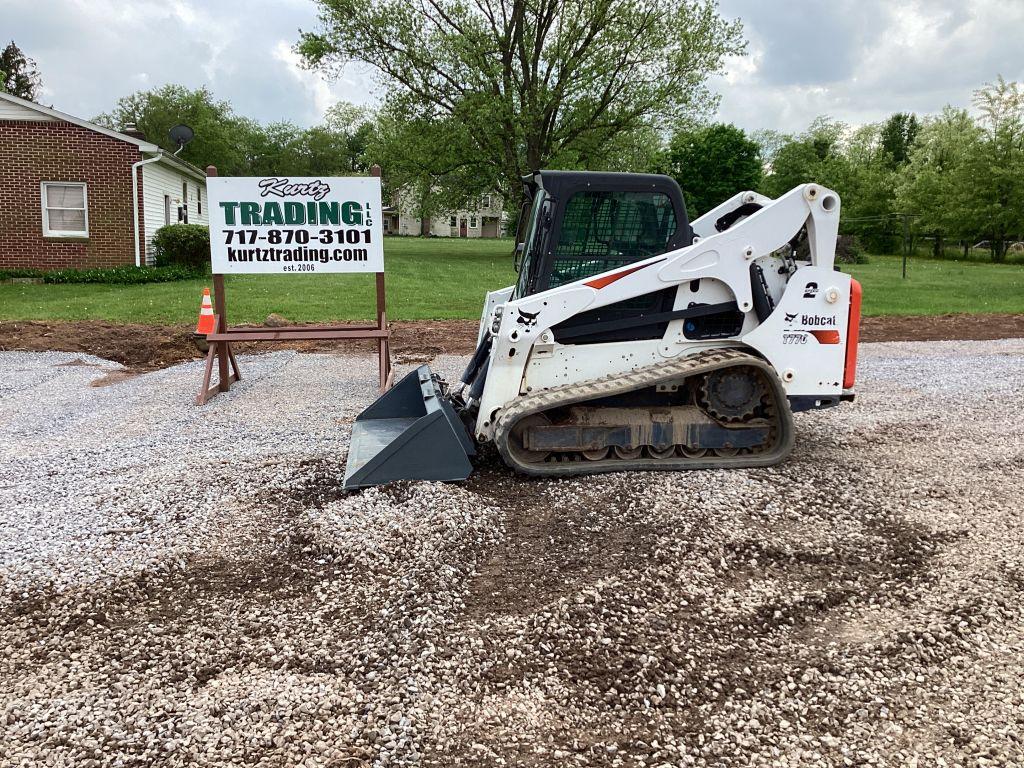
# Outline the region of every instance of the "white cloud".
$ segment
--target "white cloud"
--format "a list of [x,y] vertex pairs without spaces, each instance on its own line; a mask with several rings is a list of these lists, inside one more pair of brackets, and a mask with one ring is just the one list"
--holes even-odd
[[[947,103],[968,106],[972,90],[1002,74],[1009,79],[1024,79],[1024,59],[1019,54],[1019,40],[1024,38],[1024,2],[1000,0],[831,0],[827,3],[792,0],[720,0],[723,16],[743,19],[750,54],[727,61],[727,72],[712,83],[722,96],[719,118],[749,129],[802,130],[821,113],[855,124],[883,119],[893,111],[937,112]],[[230,100],[238,113],[265,122],[287,119],[305,126],[317,122],[329,106],[341,99],[371,105],[380,98],[371,71],[351,64],[333,82],[302,68],[292,48],[302,30],[317,28],[317,7],[313,0],[249,0],[244,4],[212,0],[2,0],[4,31],[38,62],[44,81],[43,99],[60,109],[87,118],[110,109],[117,98],[140,89],[178,82],[191,88],[207,85],[218,98]]]
[[37,60],[44,84],[41,99],[61,110],[88,118],[110,109],[119,96],[175,82],[194,89],[206,85],[217,98],[229,100],[239,114],[265,122],[288,120],[305,126],[318,122],[327,108],[341,99],[363,104],[373,103],[372,78],[367,71],[352,68],[333,82],[300,67],[298,56],[291,49],[299,37],[299,30],[316,28],[316,7],[312,0],[250,0],[244,5],[206,0],[47,0],[2,0],[6,34],[14,38],[26,53]]
[[918,0],[899,2],[841,0],[826,4],[748,0],[721,0],[722,14],[743,19],[751,53],[741,68],[730,63],[726,76],[714,79],[722,97],[718,118],[750,130],[769,128],[797,133],[822,113],[853,124],[882,120],[895,111],[938,112],[946,103],[968,107],[972,91],[1001,74],[1008,79],[1024,79],[1024,64],[1015,41],[1024,36],[1024,4],[989,0]]
[[317,77],[302,67],[300,57],[293,49],[292,43],[280,39],[274,48],[273,54],[276,59],[285,65],[296,86],[307,92],[312,100],[316,110],[321,116],[340,99],[323,78]]

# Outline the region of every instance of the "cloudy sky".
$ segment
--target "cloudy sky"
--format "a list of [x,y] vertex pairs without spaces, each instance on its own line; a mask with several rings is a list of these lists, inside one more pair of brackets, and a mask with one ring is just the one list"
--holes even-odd
[[[1019,52],[1024,33],[1024,3],[1019,0],[770,0],[719,0],[723,16],[743,19],[749,55],[729,62],[727,74],[713,82],[722,97],[720,118],[750,130],[765,128],[797,132],[822,113],[856,124],[880,119],[895,111],[934,112],[947,103],[967,106],[973,88],[1002,74],[1009,79],[1024,79],[1024,59]],[[316,123],[326,108],[339,99],[369,105],[376,97],[369,74],[351,66],[333,83],[301,70],[291,49],[300,30],[316,28],[316,8],[312,0],[77,0],[0,0],[1,34],[16,41],[38,63],[45,85],[42,100],[61,110],[87,118],[109,109],[118,96],[172,82],[195,87],[205,84],[220,98],[230,99],[238,112],[265,122],[284,119],[305,125]]]

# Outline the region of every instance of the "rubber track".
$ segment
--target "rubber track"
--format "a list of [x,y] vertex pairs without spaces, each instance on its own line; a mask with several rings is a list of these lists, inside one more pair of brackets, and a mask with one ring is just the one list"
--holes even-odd
[[[754,467],[770,466],[781,462],[792,450],[794,439],[794,426],[788,399],[781,382],[772,367],[760,358],[735,349],[724,348],[702,352],[628,372],[608,376],[582,383],[560,386],[522,397],[507,408],[499,418],[495,432],[495,444],[507,464],[525,474],[544,476],[567,476],[619,471],[675,470]],[[693,459],[679,456],[669,459],[655,459],[644,457],[632,460],[609,458],[598,461],[549,461],[525,464],[516,460],[508,449],[508,440],[514,425],[523,417],[555,408],[650,387],[662,383],[739,365],[755,367],[763,371],[769,383],[777,422],[777,438],[774,446],[762,453],[729,457],[709,456]]]

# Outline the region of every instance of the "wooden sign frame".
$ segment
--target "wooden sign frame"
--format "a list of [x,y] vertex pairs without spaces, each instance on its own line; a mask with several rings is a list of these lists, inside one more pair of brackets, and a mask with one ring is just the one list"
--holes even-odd
[[[376,272],[376,325],[343,325],[290,326],[281,328],[251,327],[230,328],[227,324],[224,274],[213,274],[214,332],[205,336],[209,346],[202,384],[196,399],[196,405],[202,405],[220,392],[228,392],[233,383],[241,380],[239,365],[230,344],[234,341],[257,342],[273,342],[303,340],[319,340],[372,339],[377,341],[379,364],[379,386],[382,393],[392,386],[394,373],[390,353],[390,334],[386,320],[386,300],[384,272]],[[215,358],[218,370],[218,384],[211,385]],[[216,166],[207,166],[207,176],[217,176]],[[371,174],[380,177],[381,168],[376,165],[371,168]]]

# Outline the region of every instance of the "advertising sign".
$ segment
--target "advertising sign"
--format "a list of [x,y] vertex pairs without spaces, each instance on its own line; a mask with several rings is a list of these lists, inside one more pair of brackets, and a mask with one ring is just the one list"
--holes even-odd
[[292,274],[384,272],[383,257],[380,177],[211,177],[207,179],[212,272],[216,274]]

